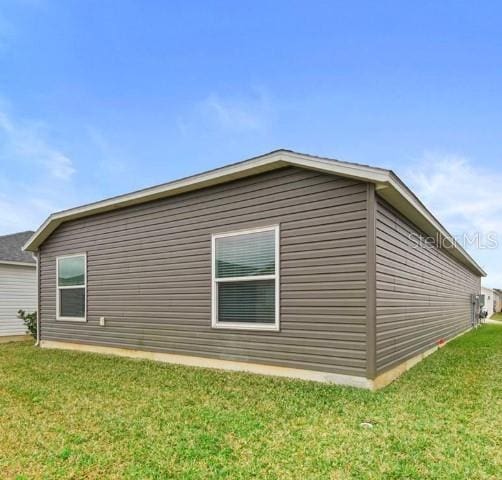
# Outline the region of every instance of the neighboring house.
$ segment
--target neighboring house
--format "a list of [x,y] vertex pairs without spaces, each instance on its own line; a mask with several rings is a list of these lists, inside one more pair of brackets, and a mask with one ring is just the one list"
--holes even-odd
[[7,235],[0,236],[0,341],[5,341],[7,336],[10,339],[23,338],[26,333],[26,328],[21,319],[17,318],[19,308],[31,313],[37,309],[37,294],[36,263],[32,254],[21,249],[34,232],[28,231]]
[[453,238],[392,171],[281,150],[194,176],[50,215],[24,247],[38,255],[40,268],[41,347],[67,348],[141,357],[179,363],[311,379],[372,388],[385,385],[442,342],[463,333],[478,321],[473,300],[480,292],[480,278],[486,274],[458,244],[447,250],[431,245],[430,237],[449,240]]
[[485,305],[487,312],[487,318],[490,318],[496,310],[496,295],[493,289],[492,289],[482,286],[481,289],[481,294],[484,295],[485,299]]
[[493,290],[494,294],[494,298],[495,302],[494,303],[494,307],[495,313],[497,313],[502,312],[502,290],[500,289],[495,289]]

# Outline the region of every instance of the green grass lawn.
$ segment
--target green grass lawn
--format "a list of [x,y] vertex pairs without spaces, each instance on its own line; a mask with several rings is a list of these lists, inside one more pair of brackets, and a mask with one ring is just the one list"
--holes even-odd
[[502,321],[502,313],[501,312],[493,314],[490,318],[492,320]]
[[[229,373],[81,353],[37,349],[26,343],[0,345],[0,478],[89,479],[330,479],[497,479],[502,471],[502,368],[502,326],[486,325],[450,343],[425,360],[387,388],[376,393],[349,388],[236,373]],[[360,426],[361,422],[370,422],[375,426],[369,430]]]

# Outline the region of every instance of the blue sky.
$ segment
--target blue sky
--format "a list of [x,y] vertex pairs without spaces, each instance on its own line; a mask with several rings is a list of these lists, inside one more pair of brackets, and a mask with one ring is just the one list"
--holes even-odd
[[381,2],[139,1],[0,0],[0,233],[36,228],[50,212],[192,174],[282,147],[315,154],[392,168],[415,190],[452,233],[497,231],[501,247],[491,250],[470,248],[471,253],[490,272],[485,284],[502,287],[502,39],[500,2]]

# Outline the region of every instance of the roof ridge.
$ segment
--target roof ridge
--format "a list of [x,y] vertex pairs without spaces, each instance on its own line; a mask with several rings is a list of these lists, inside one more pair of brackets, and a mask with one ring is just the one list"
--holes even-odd
[[17,232],[1,235],[0,234],[0,238],[2,238],[14,236],[24,234],[32,234],[35,232],[32,230],[26,230],[24,231]]

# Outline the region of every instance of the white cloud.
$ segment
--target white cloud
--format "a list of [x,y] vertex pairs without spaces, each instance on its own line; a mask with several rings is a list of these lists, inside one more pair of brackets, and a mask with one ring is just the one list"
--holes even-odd
[[[48,141],[47,126],[39,122],[14,120],[3,108],[0,112],[0,234],[36,228],[52,212],[64,208],[73,203],[75,196],[72,179],[76,171],[70,158]],[[0,103],[0,107],[4,107],[5,102]]]
[[231,129],[255,130],[261,128],[264,122],[264,114],[267,107],[265,99],[262,96],[251,99],[243,100],[236,100],[224,99],[215,94],[210,94],[202,103],[202,107],[223,127]]
[[27,161],[33,164],[42,166],[50,175],[58,179],[67,180],[75,173],[75,169],[70,158],[60,151],[50,146],[44,137],[42,125],[38,123],[14,123],[10,117],[4,112],[0,112],[0,138],[3,144],[4,158],[11,154],[11,158]]
[[228,133],[254,133],[267,130],[274,115],[274,110],[269,96],[263,89],[253,89],[250,94],[242,96],[223,96],[217,93],[212,93],[196,104],[195,108],[184,117],[178,119],[178,128],[182,134],[187,135],[193,131],[211,129]]
[[491,233],[497,235],[498,247],[494,249],[470,247],[466,246],[469,251],[485,268],[489,275],[485,282],[493,287],[502,286],[502,195],[500,191],[500,174],[496,171],[489,171],[476,164],[470,159],[457,155],[427,152],[405,172],[404,178],[420,198],[452,234],[459,236],[466,234],[472,235],[478,233],[484,241],[482,247],[488,247],[487,235]]
[[119,173],[125,172],[127,165],[123,159],[123,154],[118,152],[116,147],[109,142],[103,133],[94,126],[88,125],[86,129],[90,142],[96,149],[97,156],[96,161],[101,171],[105,172],[107,174],[112,174],[115,176]]
[[22,190],[15,191],[21,196],[21,198],[10,195],[10,191],[6,196],[3,192],[0,196],[0,235],[37,228],[40,223],[48,214],[47,212],[53,211],[52,205],[42,201],[35,197],[30,199],[29,193]]

